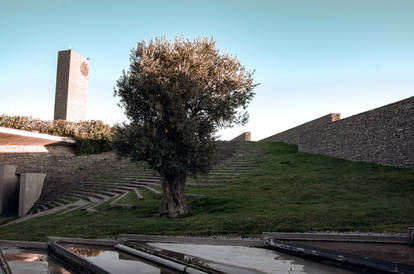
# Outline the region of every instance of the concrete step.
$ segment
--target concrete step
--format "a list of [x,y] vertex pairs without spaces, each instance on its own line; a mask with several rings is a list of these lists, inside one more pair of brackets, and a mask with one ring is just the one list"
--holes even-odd
[[135,190],[134,189],[136,195],[139,200],[143,200],[144,198],[138,189],[137,187]]
[[190,182],[205,183],[215,183],[226,182],[230,182],[234,181],[239,178],[226,179],[212,178],[198,178],[200,179],[190,180]]
[[201,183],[186,183],[187,186],[198,187],[216,187],[220,186],[220,184],[208,183],[203,184]]
[[138,182],[160,182],[161,180],[161,178],[141,178],[136,181]]
[[149,186],[144,186],[142,187],[153,193],[158,197],[161,197],[162,195],[163,194],[159,191]]
[[108,183],[100,185],[106,189],[113,189],[121,191],[124,190],[133,190],[134,186],[135,185],[125,184],[113,184]]
[[219,176],[213,175],[210,175],[206,176],[201,176],[194,179],[214,179],[218,180],[227,179],[235,179],[239,177],[240,176],[224,175]]
[[58,202],[55,200],[51,201],[47,204],[49,204],[53,207],[62,206],[63,204]]
[[69,201],[61,198],[57,198],[56,200],[55,198],[55,201],[60,203],[63,204],[67,204],[72,202]]
[[90,202],[92,202],[96,200],[97,199],[90,199],[91,197],[84,195],[80,195],[75,193],[71,193],[66,195],[69,197],[72,197],[76,199],[85,201]]
[[145,185],[152,186],[156,186],[161,187],[161,184],[160,183],[148,182],[140,182],[136,184],[139,186]]
[[105,195],[109,197],[112,197],[117,196],[123,193],[122,191],[118,191],[120,192],[116,191],[116,192],[111,190],[109,191],[104,191],[100,192],[104,195]]
[[110,196],[108,196],[94,192],[87,191],[81,190],[77,190],[79,191],[74,191],[73,193],[81,195],[85,195],[89,197],[93,197],[99,200],[102,200],[110,198]]
[[124,193],[126,190],[125,189],[109,188],[106,190],[106,192],[118,195]]
[[78,190],[85,192],[89,192],[94,193],[101,194],[105,196],[111,197],[118,194],[110,192],[109,193],[107,186],[106,188],[101,187],[97,188],[83,187],[78,189]]

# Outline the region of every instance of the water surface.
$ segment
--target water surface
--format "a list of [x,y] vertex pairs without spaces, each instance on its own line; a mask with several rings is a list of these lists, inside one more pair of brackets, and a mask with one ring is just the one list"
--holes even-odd
[[287,255],[271,250],[259,248],[254,248],[238,246],[197,245],[193,244],[179,244],[157,243],[151,243],[150,245],[155,247],[196,256],[207,260],[212,267],[219,270],[230,273],[247,273],[292,274],[343,274],[356,273],[344,269],[333,267],[297,257]]
[[12,247],[1,247],[4,254],[7,262],[13,274],[54,274],[68,274],[73,273],[66,268],[58,262],[52,258],[47,255],[46,251],[42,250],[34,249],[27,249]]
[[168,274],[172,274],[179,273],[172,270],[167,269],[161,266],[158,266],[134,256],[128,254],[114,249],[97,247],[85,246],[75,246],[65,246],[65,248],[76,254],[85,258],[104,269],[111,273],[134,274],[161,274],[159,273]]

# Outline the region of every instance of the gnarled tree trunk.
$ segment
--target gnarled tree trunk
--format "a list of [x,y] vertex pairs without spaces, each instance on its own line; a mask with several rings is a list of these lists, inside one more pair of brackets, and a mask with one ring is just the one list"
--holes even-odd
[[183,174],[175,176],[167,176],[163,177],[162,182],[162,193],[160,213],[161,216],[167,216],[172,218],[188,213],[188,211],[185,194],[185,184],[186,176]]

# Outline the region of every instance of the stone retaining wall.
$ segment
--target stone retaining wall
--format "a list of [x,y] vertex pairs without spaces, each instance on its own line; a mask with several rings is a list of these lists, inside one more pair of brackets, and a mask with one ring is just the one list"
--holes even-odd
[[285,142],[291,144],[297,144],[299,151],[325,155],[357,161],[374,162],[386,165],[410,168],[414,168],[414,96],[406,99],[378,108],[349,117],[344,119],[340,119],[340,114],[330,114],[261,140],[269,142]]
[[388,105],[352,116],[332,123],[324,127],[309,131],[299,136],[299,151],[328,155],[340,158],[357,161],[374,162],[386,165],[411,168],[414,168],[414,96],[410,98]]
[[245,132],[232,139],[229,141],[232,142],[247,141],[251,141],[251,132]]
[[340,113],[333,113],[326,115],[306,123],[293,128],[271,136],[259,141],[270,142],[282,142],[299,145],[299,136],[306,134],[307,131],[315,130],[325,127],[331,123],[340,119]]
[[[42,193],[40,199],[54,197],[55,193],[61,193],[70,192],[73,188],[77,186],[88,178],[99,174],[108,170],[108,168],[116,168],[124,163],[124,160],[119,161],[114,153],[108,152],[95,155],[83,156],[76,156],[73,151],[73,147],[63,146],[47,146],[49,153],[0,153],[0,164],[9,164],[18,166],[16,173],[46,173],[46,176]],[[58,187],[59,191],[55,191]]]

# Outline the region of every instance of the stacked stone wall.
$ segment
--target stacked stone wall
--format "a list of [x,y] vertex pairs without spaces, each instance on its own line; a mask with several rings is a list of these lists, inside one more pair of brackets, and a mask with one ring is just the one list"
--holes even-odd
[[241,134],[234,138],[229,141],[233,142],[246,141],[251,141],[251,132],[245,132]]
[[327,115],[326,115],[306,123],[293,128],[271,136],[261,140],[265,142],[282,142],[299,145],[299,137],[306,134],[309,131],[323,129],[334,121],[340,120],[340,113],[332,113]]
[[[76,156],[73,151],[73,147],[63,146],[47,146],[49,152],[45,153],[0,153],[0,165],[5,164],[18,165],[16,173],[46,173],[46,176],[42,193],[40,199],[49,198],[54,197],[55,193],[62,193],[69,192],[75,187],[87,179],[107,171],[109,169],[120,168],[126,160],[119,161],[114,153],[108,152],[95,155],[83,156]],[[60,190],[56,191],[57,187]]]
[[299,136],[299,151],[327,155],[357,161],[374,162],[386,165],[401,167],[414,168],[414,96],[410,98],[375,109],[346,118],[329,124],[324,127],[309,131]]

